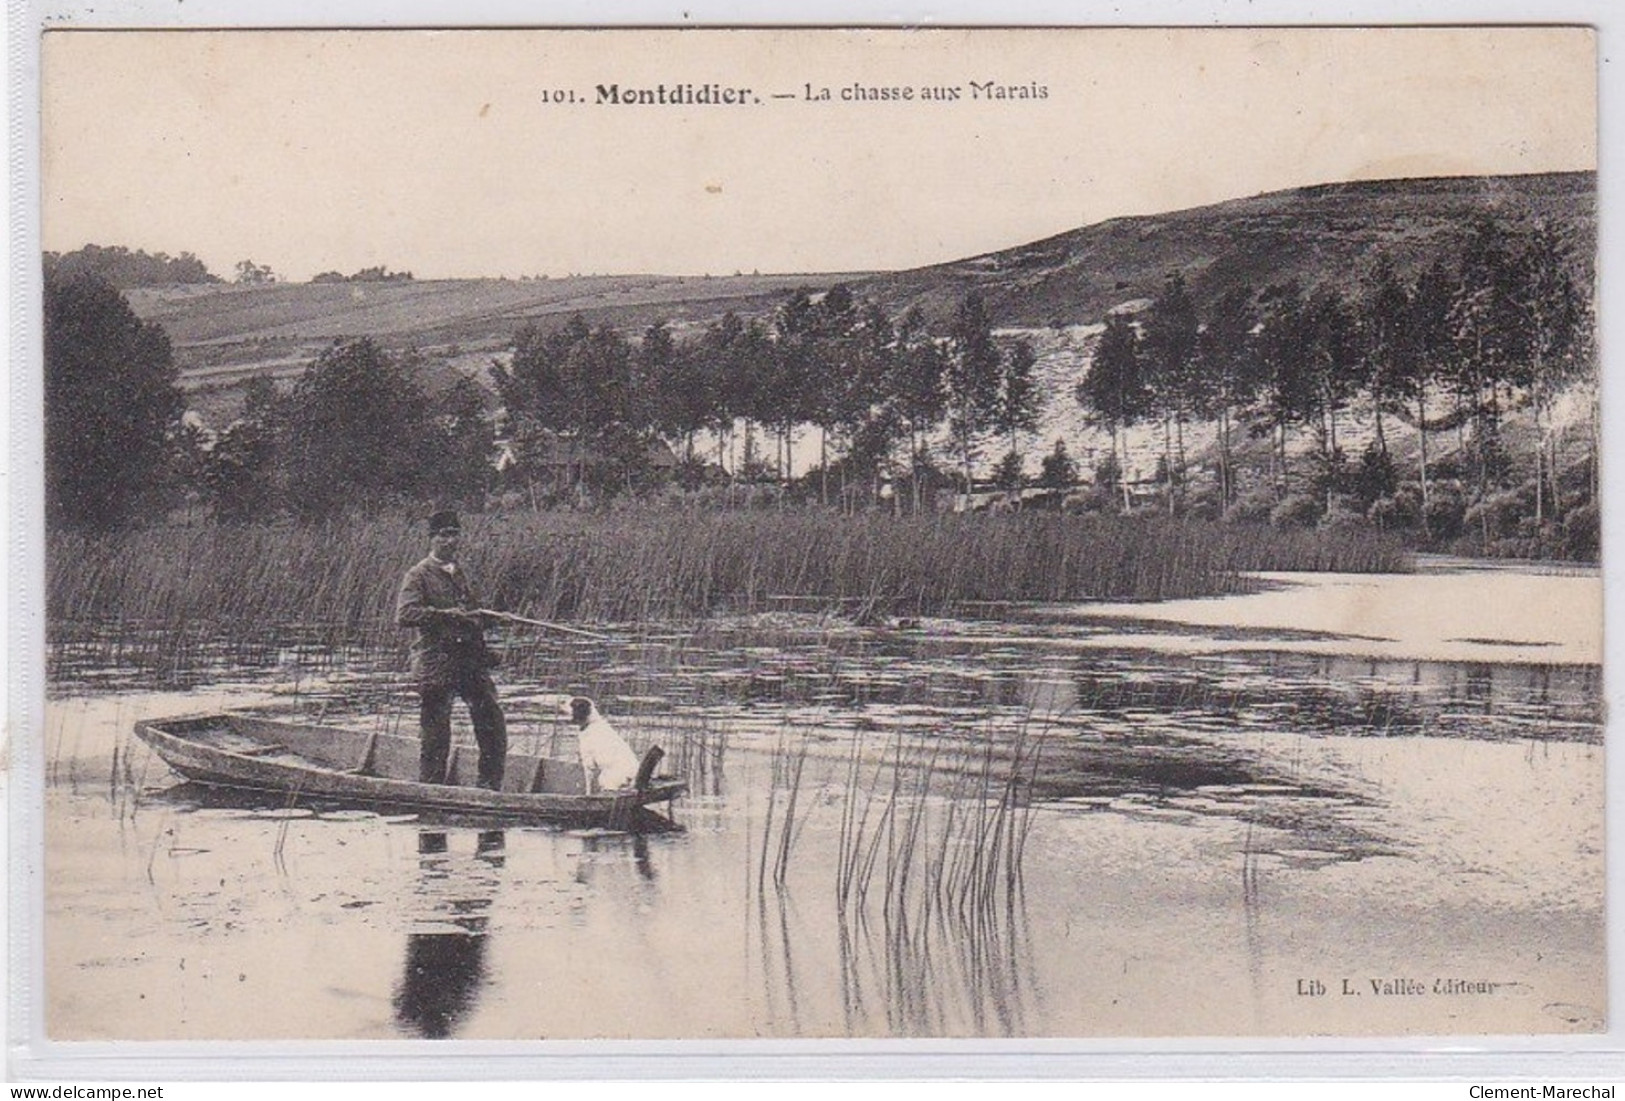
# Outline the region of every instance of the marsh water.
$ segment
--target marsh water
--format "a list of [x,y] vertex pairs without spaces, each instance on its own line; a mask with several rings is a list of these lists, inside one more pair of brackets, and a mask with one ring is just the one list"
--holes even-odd
[[[316,629],[144,643],[128,628],[54,631],[46,740],[46,1000],[49,1034],[58,1039],[443,1038],[481,1039],[1566,1033],[1600,1029],[1605,1015],[1600,579],[1587,571],[1479,570],[1446,564],[1406,577],[1272,576],[1252,595],[1163,606],[975,609],[964,617],[862,626],[792,609],[681,628],[618,627],[605,642],[515,632],[499,679],[515,747],[572,751],[559,696],[589,693],[638,747],[658,742],[692,789],[672,810],[674,828],[634,833],[508,825],[211,792],[179,781],[130,732],[139,719],[231,707],[337,725],[413,730],[416,711],[393,644],[348,646]],[[1449,610],[1415,616],[1418,592],[1450,594]],[[1366,610],[1354,626],[1335,593]],[[1505,619],[1524,602],[1542,614]]]

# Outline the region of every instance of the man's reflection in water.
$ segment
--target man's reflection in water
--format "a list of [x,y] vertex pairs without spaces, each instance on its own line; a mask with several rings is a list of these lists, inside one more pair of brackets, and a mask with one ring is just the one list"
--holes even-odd
[[473,859],[449,853],[447,832],[426,829],[418,834],[419,874],[414,930],[408,937],[402,982],[391,1003],[400,1027],[423,1038],[448,1038],[475,1002],[486,975],[486,952],[489,911],[498,882],[496,872],[505,862],[505,834],[499,829],[479,833]]
[[501,868],[505,863],[505,832],[499,829],[481,831],[476,838],[476,852],[478,857],[493,868]]

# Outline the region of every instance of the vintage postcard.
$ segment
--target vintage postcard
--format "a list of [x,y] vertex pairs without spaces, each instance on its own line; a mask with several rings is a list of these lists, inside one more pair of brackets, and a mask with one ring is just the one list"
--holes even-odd
[[43,781],[41,1032],[49,1041],[1067,1039],[1536,1036],[1582,1045],[1608,1029],[1597,262],[1598,37],[1590,27],[45,31],[41,44],[46,707],[36,742]]

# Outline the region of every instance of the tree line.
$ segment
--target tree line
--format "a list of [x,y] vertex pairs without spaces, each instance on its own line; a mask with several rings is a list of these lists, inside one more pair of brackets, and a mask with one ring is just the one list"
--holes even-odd
[[488,481],[494,437],[481,388],[466,378],[433,397],[424,388],[417,356],[392,354],[368,339],[339,341],[320,353],[285,392],[263,375],[248,384],[241,417],[217,433],[187,415],[168,336],[158,323],[140,321],[119,289],[97,274],[47,275],[44,299],[45,490],[47,518],[55,526],[107,530],[166,516],[178,503],[195,498],[223,520],[240,521],[286,513],[313,520],[402,501],[477,501]]
[[[683,456],[675,476],[696,483],[743,436],[742,458],[730,476],[788,479],[797,434],[818,430],[821,462],[813,477],[821,500],[886,473],[901,451],[918,467],[931,465],[930,440],[945,427],[967,482],[988,432],[1010,439],[1036,421],[1038,401],[1029,342],[996,340],[979,296],[966,297],[944,335],[931,334],[917,310],[896,320],[840,285],[824,293],[795,291],[766,319],[725,315],[680,340],[661,322],[632,342],[608,324],[594,327],[578,316],[550,330],[530,324],[516,332],[511,357],[490,367],[507,455],[521,480],[542,481],[548,498],[602,496],[643,488],[658,477],[650,456],[668,442]],[[249,382],[240,417],[218,432],[186,417],[170,345],[160,325],[140,321],[118,289],[94,274],[51,274],[46,289],[47,506],[52,522],[77,527],[117,527],[160,513],[188,494],[228,521],[284,513],[315,519],[407,501],[482,503],[497,477],[498,423],[482,385],[466,376],[435,392],[426,387],[423,356],[386,349],[370,339],[336,340],[285,389],[263,375]],[[710,465],[697,447],[700,435],[718,440],[718,460]],[[1019,454],[1004,464],[1020,472]]]
[[[892,475],[912,484],[916,497],[927,473],[938,473],[931,443],[943,431],[961,481],[967,485],[988,436],[1009,442],[1004,468],[1021,471],[1017,434],[1036,425],[1040,401],[1030,340],[997,340],[983,300],[974,292],[964,298],[942,332],[935,332],[917,308],[896,317],[838,284],[822,294],[793,290],[768,317],[747,319],[730,312],[680,339],[664,321],[647,328],[635,345],[610,325],[591,326],[579,316],[552,330],[529,325],[516,335],[512,359],[491,369],[519,464],[531,466],[561,435],[583,443],[581,467],[571,476],[577,484],[588,477],[585,456],[632,456],[651,439],[674,443],[690,472],[705,464],[698,443],[702,436],[716,444],[716,469],[733,450],[740,454],[734,474],[749,480],[790,481],[798,435],[816,431],[819,458],[811,477],[824,504],[858,484],[872,486]],[[635,461],[607,464],[636,480]]]
[[390,271],[386,266],[377,265],[361,269],[349,275],[345,275],[335,270],[324,271],[311,277],[311,283],[365,283],[382,282],[386,283],[415,281],[411,271]]
[[211,273],[203,262],[187,251],[174,258],[162,252],[152,254],[119,246],[100,246],[92,244],[66,253],[45,252],[44,262],[47,273],[54,278],[65,280],[80,275],[97,275],[119,288],[172,284],[204,284],[221,282],[219,277]]
[[[1168,509],[1192,503],[1184,434],[1194,420],[1212,425],[1217,510],[1270,502],[1311,521],[1349,509],[1383,526],[1415,528],[1426,537],[1454,537],[1465,520],[1477,521],[1483,544],[1522,521],[1537,532],[1577,506],[1589,510],[1575,520],[1595,525],[1595,432],[1579,486],[1562,466],[1552,422],[1553,402],[1574,380],[1594,377],[1593,304],[1588,270],[1553,230],[1543,226],[1515,227],[1485,218],[1460,248],[1406,277],[1384,253],[1348,289],[1287,283],[1229,290],[1200,310],[1177,272],[1143,311],[1110,315],[1075,397],[1112,442],[1106,477],[1130,504],[1122,442],[1128,428],[1149,427],[1163,439],[1157,480]],[[1502,438],[1506,415],[1524,410],[1534,425],[1526,462],[1517,462]],[[1369,427],[1372,439],[1357,457],[1344,447],[1355,415]],[[1263,443],[1261,470],[1238,471],[1237,444]],[[1403,432],[1414,437],[1414,469],[1401,470],[1393,446]],[[1432,439],[1452,433],[1457,447],[1445,458]],[[1308,440],[1306,460],[1295,463],[1289,443]]]
[[[894,313],[844,287],[789,292],[763,317],[729,313],[698,327],[656,323],[634,337],[577,316],[551,327],[528,324],[515,333],[510,356],[489,366],[488,388],[465,376],[436,391],[426,386],[425,358],[362,339],[334,342],[284,389],[263,376],[250,383],[240,418],[216,433],[187,419],[163,329],[138,320],[116,288],[94,274],[49,268],[46,298],[47,503],[52,522],[80,526],[125,525],[188,496],[224,519],[283,513],[315,519],[407,501],[481,504],[503,477],[523,487],[531,501],[601,499],[675,479],[692,488],[713,477],[773,482],[812,501],[853,503],[893,486],[897,508],[923,508],[933,487],[967,490],[992,458],[994,483],[1013,489],[1026,482],[1020,436],[1036,428],[1041,402],[1031,341],[996,333],[984,300],[972,290],[942,319],[914,308]],[[1385,256],[1346,288],[1287,283],[1227,291],[1203,306],[1176,272],[1144,310],[1109,314],[1073,395],[1111,444],[1096,473],[1092,507],[1143,508],[1126,477],[1128,432],[1150,429],[1161,441],[1156,484],[1164,508],[1306,523],[1351,516],[1438,542],[1477,519],[1486,545],[1494,529],[1595,520],[1595,461],[1583,502],[1550,429],[1555,397],[1593,366],[1590,272],[1552,231],[1483,221],[1457,252],[1407,276]],[[1516,462],[1500,438],[1505,416],[1525,409],[1537,428],[1528,463]],[[1063,490],[1075,484],[1077,467],[1059,440],[1038,481]],[[1211,432],[1212,479],[1193,477],[1196,426]],[[816,433],[817,464],[794,478],[791,457],[805,452],[806,433]],[[1354,417],[1374,432],[1370,445],[1351,457],[1346,444]],[[1416,441],[1414,468],[1396,446],[1408,433]],[[1457,447],[1445,454],[1430,439],[1454,433]]]

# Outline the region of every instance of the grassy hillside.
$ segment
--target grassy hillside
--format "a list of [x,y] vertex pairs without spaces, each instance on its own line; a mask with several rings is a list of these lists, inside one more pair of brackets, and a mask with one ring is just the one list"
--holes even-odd
[[1520,176],[1411,179],[1328,185],[1283,191],[1162,215],[1115,219],[1012,249],[865,281],[858,290],[895,307],[919,304],[930,316],[946,316],[969,289],[981,289],[993,318],[1008,326],[1046,326],[1097,322],[1117,304],[1156,295],[1169,271],[1181,270],[1199,306],[1236,286],[1260,287],[1294,278],[1309,287],[1327,280],[1342,283],[1361,273],[1379,251],[1389,252],[1403,275],[1457,250],[1476,220],[1486,214],[1544,219],[1587,256],[1594,250],[1596,226],[1596,176],[1588,172]]
[[1385,250],[1405,274],[1456,251],[1477,219],[1488,213],[1543,219],[1576,244],[1576,255],[1592,255],[1597,227],[1594,172],[1524,176],[1414,179],[1328,185],[1278,192],[1162,215],[1116,219],[984,256],[891,274],[738,275],[722,277],[592,276],[549,279],[147,287],[128,292],[141,317],[161,322],[170,335],[192,404],[213,421],[232,416],[241,383],[254,374],[294,375],[335,336],[370,336],[389,347],[414,347],[428,354],[433,376],[483,375],[491,357],[509,347],[515,330],[529,322],[561,322],[575,312],[635,336],[655,320],[669,319],[680,332],[733,310],[747,316],[770,312],[787,289],[845,282],[897,312],[917,304],[933,317],[945,318],[969,289],[981,289],[998,326],[1060,329],[1095,324],[1114,306],[1155,295],[1169,271],[1181,270],[1199,306],[1232,287],[1298,280],[1306,286],[1328,281],[1345,285]]
[[248,286],[224,284],[133,288],[125,293],[142,319],[160,322],[170,336],[193,405],[208,415],[233,404],[233,394],[248,377],[266,372],[283,378],[298,373],[324,346],[337,337],[368,336],[391,348],[412,347],[428,353],[440,372],[482,373],[493,353],[509,348],[515,331],[527,323],[559,323],[579,312],[593,324],[608,323],[634,335],[661,318],[679,327],[705,322],[731,309],[749,316],[771,310],[784,291],[801,286],[825,287],[840,279],[859,280],[865,276],[740,275],[723,277],[595,276],[530,280],[489,279],[360,283],[295,283]]

